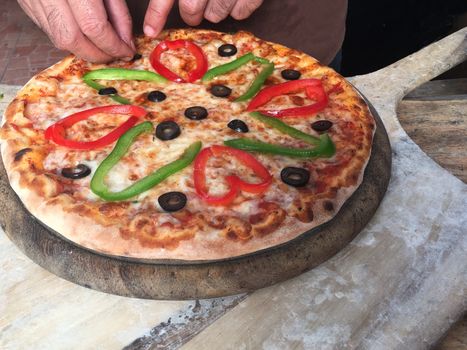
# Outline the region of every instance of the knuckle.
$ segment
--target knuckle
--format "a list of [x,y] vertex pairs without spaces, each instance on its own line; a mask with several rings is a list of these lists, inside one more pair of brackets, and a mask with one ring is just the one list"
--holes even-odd
[[247,18],[261,5],[263,1],[262,0],[259,0],[255,1],[245,1],[239,4],[237,8],[231,14],[234,19],[238,20],[242,20]]
[[60,49],[63,50],[67,50],[72,51],[79,46],[79,39],[77,35],[72,33],[65,33],[62,31],[58,31],[54,36],[55,40],[54,41],[55,46]]
[[56,7],[55,7],[52,6],[45,9],[46,13],[46,18],[51,27],[55,27],[59,24],[62,17],[61,11]]
[[94,37],[98,37],[101,36],[105,29],[105,23],[104,23],[100,21],[96,21],[88,20],[90,21],[85,21],[81,23],[81,28],[83,32],[86,36]]
[[147,10],[147,15],[150,17],[148,18],[159,19],[164,17],[164,16],[163,12],[159,9],[153,5],[150,5]]
[[230,10],[233,4],[233,1],[231,0],[217,0],[216,3],[217,7],[219,11],[225,12]]
[[180,3],[180,7],[181,11],[190,16],[194,16],[198,14],[201,10],[199,1],[195,0],[185,0],[181,2]]
[[207,11],[206,10],[205,18],[211,22],[216,23],[220,22],[222,20],[227,17],[231,9],[233,4],[233,0],[217,0],[213,3],[212,7],[211,5]]

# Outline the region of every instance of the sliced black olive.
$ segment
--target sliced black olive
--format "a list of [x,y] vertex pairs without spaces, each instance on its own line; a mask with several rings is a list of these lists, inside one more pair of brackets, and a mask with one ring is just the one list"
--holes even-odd
[[281,75],[284,79],[289,80],[296,80],[300,78],[301,77],[301,73],[299,71],[292,69],[286,69],[281,72]]
[[134,61],[138,60],[142,58],[142,55],[138,53],[137,53],[133,56],[132,61]]
[[181,134],[181,130],[179,126],[176,122],[172,121],[165,121],[160,123],[159,123],[157,127],[156,128],[156,134],[155,132],[156,137],[163,141],[175,139],[177,137]]
[[22,149],[16,153],[14,157],[14,161],[20,161],[24,155],[25,154],[33,150],[30,148],[25,148],[23,149]]
[[334,124],[330,121],[326,120],[319,120],[317,121],[312,123],[311,125],[312,129],[318,132],[323,132],[329,129]]
[[166,95],[163,92],[159,91],[152,91],[148,93],[147,98],[149,101],[154,102],[161,102],[165,100],[166,99]]
[[210,90],[213,95],[217,97],[227,97],[231,94],[232,90],[228,87],[224,85],[213,85]]
[[287,167],[282,170],[280,175],[283,182],[291,186],[296,187],[302,187],[306,185],[309,181],[310,177],[310,172],[307,170],[302,168],[292,167]]
[[99,90],[98,93],[100,95],[114,95],[118,93],[116,89],[113,87],[107,87]]
[[75,167],[63,168],[61,172],[62,176],[72,179],[78,179],[83,178],[87,176],[91,173],[91,169],[86,165],[82,164],[79,164]]
[[218,49],[218,52],[219,56],[223,57],[227,57],[235,55],[237,52],[237,47],[231,44],[223,44],[225,45],[221,45]]
[[334,209],[334,204],[330,201],[325,201],[323,204],[323,208],[328,211],[333,211]]
[[184,113],[185,117],[192,120],[200,120],[204,119],[208,116],[208,112],[207,109],[201,106],[194,106],[186,109]]
[[162,195],[158,198],[158,202],[162,209],[169,212],[177,211],[185,207],[186,203],[187,203],[187,199],[186,195],[180,192],[174,192],[176,191],[172,192],[168,192]]
[[233,119],[235,120],[230,121],[227,125],[229,128],[237,132],[246,133],[250,130],[249,129],[246,123],[241,120],[237,119]]

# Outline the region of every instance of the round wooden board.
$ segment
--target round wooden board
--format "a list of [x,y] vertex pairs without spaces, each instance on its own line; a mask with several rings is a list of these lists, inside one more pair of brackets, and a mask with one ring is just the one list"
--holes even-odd
[[349,243],[363,228],[373,215],[380,203],[388,186],[391,170],[391,148],[385,129],[375,110],[371,108],[377,122],[377,127],[371,157],[367,166],[362,184],[331,221],[303,234],[290,242],[258,252],[235,258],[215,261],[197,262],[142,260],[103,255],[79,246],[67,240],[42,224],[27,211],[10,186],[3,164],[0,164],[0,224],[8,236],[28,257],[47,270],[67,280],[95,290],[131,297],[154,299],[192,299],[216,297],[241,293],[258,289],[293,277],[318,265],[331,257]]

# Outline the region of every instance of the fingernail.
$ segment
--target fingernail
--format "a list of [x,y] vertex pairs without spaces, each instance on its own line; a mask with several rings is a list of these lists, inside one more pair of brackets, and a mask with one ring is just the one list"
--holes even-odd
[[149,25],[145,25],[144,28],[144,32],[146,35],[151,37],[156,36],[156,32],[154,28],[153,27]]
[[122,39],[128,47],[134,51],[135,53],[136,51],[136,47],[134,42],[132,38],[125,38],[123,39]]
[[132,61],[133,59],[133,57],[123,57],[122,60],[128,62]]

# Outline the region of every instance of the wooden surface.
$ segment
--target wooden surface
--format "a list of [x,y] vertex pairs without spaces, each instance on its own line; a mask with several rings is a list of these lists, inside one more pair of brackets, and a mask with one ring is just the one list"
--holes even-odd
[[373,220],[347,248],[319,267],[298,277],[275,286],[257,291],[185,344],[183,349],[237,348],[310,349],[427,349],[438,340],[453,321],[460,318],[466,307],[465,300],[467,265],[465,258],[467,215],[467,186],[431,160],[402,129],[396,113],[396,108],[403,96],[416,87],[447,70],[467,57],[467,28],[379,71],[363,76],[354,77],[350,80],[368,97],[378,110],[388,131],[393,152],[393,173],[386,195]]
[[[465,183],[467,182],[467,78],[459,79],[430,81],[410,92],[399,104],[397,110],[399,121],[408,134],[430,157]],[[467,350],[467,314],[450,329],[435,348],[437,350]]]
[[68,241],[39,223],[33,216],[28,213],[10,187],[4,168],[0,166],[0,223],[11,240],[30,258],[44,268],[63,278],[86,287],[118,295],[150,299],[171,299],[175,300],[218,297],[256,290],[296,276],[320,264],[334,255],[354,238],[372,217],[383,197],[388,184],[391,171],[391,151],[389,141],[383,125],[373,109],[377,122],[377,127],[374,139],[371,157],[365,173],[363,183],[351,198],[341,209],[333,220],[285,244],[242,257],[209,262],[180,262],[153,260],[125,259],[99,254],[80,247]]
[[425,84],[413,91],[405,97],[398,106],[397,113],[402,126],[411,138],[435,161],[467,184],[467,78],[445,81],[433,81]]
[[[396,108],[403,96],[416,87],[447,70],[467,57],[466,28],[382,70],[350,79],[375,105],[388,131],[393,152],[392,178],[385,197],[370,223],[348,246],[331,259],[312,270],[285,282],[246,295],[198,301],[164,301],[139,300],[100,293],[57,278],[30,261],[0,232],[0,269],[3,273],[0,288],[0,349],[30,348],[41,349],[61,348],[74,349],[94,349],[97,343],[102,349],[115,349],[125,347],[129,349],[258,349],[429,349],[440,340],[453,322],[461,317],[466,308],[465,298],[467,269],[465,257],[467,217],[467,186],[435,163],[406,135],[397,118]],[[13,89],[6,94],[6,99],[12,99]]]

